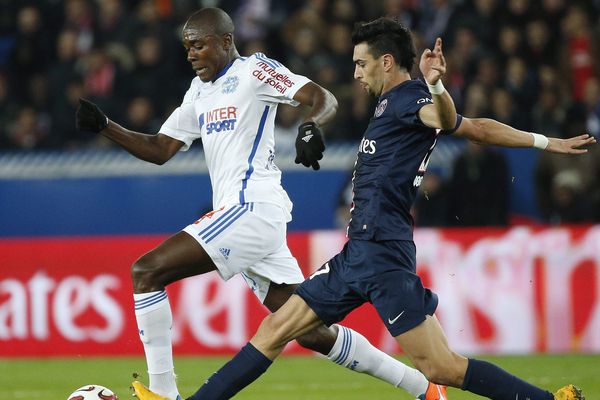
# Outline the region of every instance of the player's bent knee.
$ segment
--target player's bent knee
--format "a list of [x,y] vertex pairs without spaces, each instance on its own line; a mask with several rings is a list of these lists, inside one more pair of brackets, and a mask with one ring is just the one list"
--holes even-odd
[[133,263],[130,270],[135,293],[141,293],[159,290],[164,286],[162,282],[159,282],[159,275],[157,272],[159,269],[158,260],[154,257],[145,254]]

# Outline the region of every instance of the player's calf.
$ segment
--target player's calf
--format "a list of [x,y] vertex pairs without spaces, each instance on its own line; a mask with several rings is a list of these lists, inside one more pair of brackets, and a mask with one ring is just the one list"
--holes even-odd
[[296,341],[303,347],[320,353],[327,356],[332,349],[336,341],[338,333],[336,328],[334,326],[328,327],[321,325],[315,329],[297,338]]
[[453,352],[448,352],[445,356],[441,353],[435,357],[412,357],[411,359],[417,369],[424,374],[428,381],[441,385],[447,386],[460,387],[463,382],[468,360],[463,357]]

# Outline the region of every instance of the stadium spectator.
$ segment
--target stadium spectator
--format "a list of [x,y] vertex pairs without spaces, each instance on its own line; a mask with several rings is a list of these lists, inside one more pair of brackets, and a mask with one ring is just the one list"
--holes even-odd
[[600,80],[597,78],[593,78],[587,81],[584,87],[583,100],[583,107],[585,108],[586,116],[586,127],[588,132],[599,138],[600,136]]
[[9,147],[8,129],[9,123],[12,119],[17,111],[17,105],[11,102],[10,93],[10,86],[6,74],[0,73],[0,149]]
[[94,36],[93,27],[93,12],[90,6],[86,0],[66,0],[63,4],[64,28],[73,30],[77,35],[77,43],[79,54],[85,54],[92,48]]
[[430,167],[425,175],[415,202],[412,212],[416,227],[442,227],[451,225],[451,220],[449,214],[449,192],[447,183],[442,170],[438,168],[432,168]]
[[537,132],[543,132],[549,136],[555,137],[559,136],[565,112],[564,105],[561,103],[558,89],[549,87],[551,88],[542,88],[538,95],[538,101],[533,108],[532,119],[533,130]]
[[546,63],[552,65],[556,63],[557,59],[556,42],[551,41],[551,36],[547,21],[539,19],[535,19],[526,24],[526,35],[524,55],[527,65],[534,66]]
[[506,226],[508,222],[508,189],[509,179],[505,160],[502,154],[492,149],[469,142],[465,152],[458,156],[454,163],[452,174],[449,185],[452,189],[449,194],[448,209],[451,224],[457,226]]
[[589,15],[583,7],[578,5],[571,5],[569,8],[565,17],[562,21],[562,27],[564,35],[562,52],[563,70],[571,85],[571,96],[576,101],[582,100],[583,96],[583,90],[588,80],[598,75],[597,71],[600,66],[600,62],[598,62],[598,51],[589,22]]
[[[48,37],[43,30],[43,21],[39,8],[32,6],[25,6],[19,10],[17,17],[17,31],[15,35],[15,43],[11,60],[11,71],[13,80],[20,88],[27,84],[29,80],[35,75],[44,73],[48,67],[51,57],[50,52],[52,47]],[[21,102],[26,102],[32,100],[27,98],[27,91],[18,90],[13,93]]]
[[500,52],[500,55],[503,59],[513,57],[519,56],[521,54],[523,45],[523,36],[521,30],[517,26],[511,25],[504,25],[500,30],[498,40],[498,44]]
[[32,107],[26,106],[18,111],[14,119],[8,123],[7,134],[8,146],[12,148],[25,150],[37,147],[43,147],[48,137],[48,127],[44,126],[42,118],[38,118],[38,114]]
[[553,177],[552,182],[549,213],[546,217],[551,224],[574,223],[581,223],[590,220],[591,214],[591,207],[590,200],[583,191],[583,180],[578,170],[564,170],[559,172]]
[[[591,221],[600,221],[600,150],[599,146],[592,146],[587,153],[577,157],[567,157],[556,154],[541,153],[535,171],[536,196],[539,210],[544,221],[552,223]],[[559,137],[568,137],[575,132],[585,131],[586,124],[585,109],[580,105],[573,105],[567,111]],[[578,204],[571,202],[581,195],[586,198],[579,210],[565,210],[565,204]],[[563,175],[558,177],[562,171]]]

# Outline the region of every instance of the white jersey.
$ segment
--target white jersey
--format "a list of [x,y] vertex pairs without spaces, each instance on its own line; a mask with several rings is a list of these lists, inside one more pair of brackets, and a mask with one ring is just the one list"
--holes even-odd
[[274,122],[278,103],[296,105],[300,104],[292,99],[295,93],[310,80],[305,77],[291,73],[285,66],[261,53],[256,53],[251,56],[236,59],[218,74],[215,82],[202,82],[198,76],[193,79],[181,105],[169,117],[161,127],[160,132],[185,143],[181,150],[186,151],[194,140],[201,137],[213,191],[213,210],[234,204],[259,203],[271,203],[281,206],[290,215],[292,204],[281,185],[281,173],[274,163]]

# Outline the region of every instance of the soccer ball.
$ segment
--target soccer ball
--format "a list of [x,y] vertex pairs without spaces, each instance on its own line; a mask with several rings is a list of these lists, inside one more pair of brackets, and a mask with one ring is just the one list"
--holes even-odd
[[67,400],[118,400],[118,397],[109,389],[103,386],[91,384],[79,388],[72,393],[68,396]]

